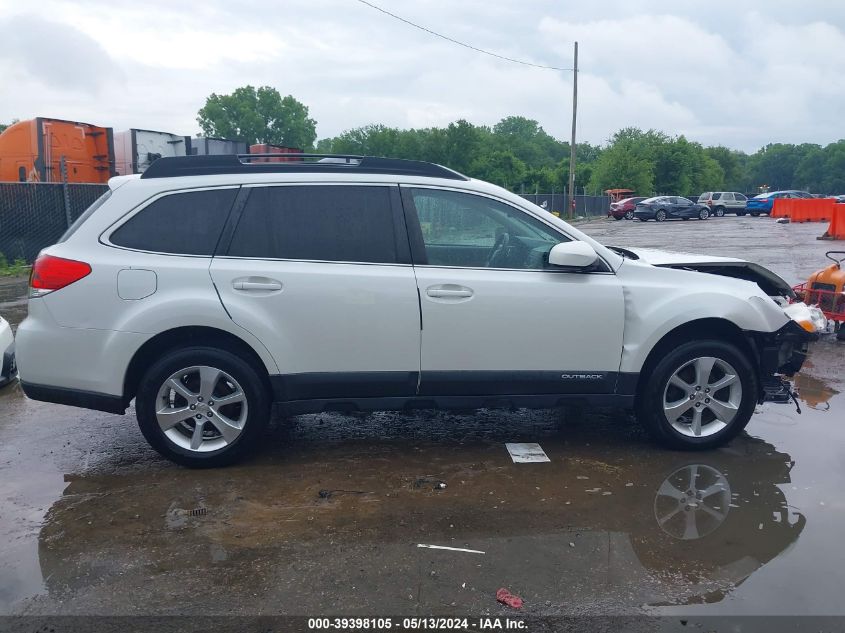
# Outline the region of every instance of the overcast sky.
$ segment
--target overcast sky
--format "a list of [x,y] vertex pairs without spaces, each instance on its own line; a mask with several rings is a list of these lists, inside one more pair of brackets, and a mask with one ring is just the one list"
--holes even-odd
[[[565,140],[569,135],[571,111],[571,73],[534,69],[490,58],[425,34],[353,0],[80,0],[76,1],[0,0],[0,122],[42,116],[79,120],[122,129],[135,127],[191,134],[198,132],[196,113],[210,92],[227,93],[244,84],[269,85],[306,103],[316,121],[321,139],[369,122],[408,127],[443,125],[462,117],[476,124],[491,124],[512,113],[537,119],[548,132]],[[773,141],[828,143],[845,137],[845,2],[822,0],[716,0],[700,1],[618,0],[372,0],[392,12],[469,44],[540,64],[571,67],[572,41],[580,41],[578,140],[601,143],[622,126],[651,127],[709,144],[721,144],[750,151]]]

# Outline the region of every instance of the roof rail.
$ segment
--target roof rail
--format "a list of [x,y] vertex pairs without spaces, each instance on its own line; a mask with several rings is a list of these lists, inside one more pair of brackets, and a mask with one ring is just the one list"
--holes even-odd
[[[260,154],[201,155],[178,157],[163,157],[154,161],[142,174],[141,179],[205,175],[271,173],[349,173],[423,176],[456,180],[469,180],[466,176],[448,168],[432,163],[422,161],[354,155],[291,153],[265,153]],[[282,161],[270,161],[266,159],[285,159]]]

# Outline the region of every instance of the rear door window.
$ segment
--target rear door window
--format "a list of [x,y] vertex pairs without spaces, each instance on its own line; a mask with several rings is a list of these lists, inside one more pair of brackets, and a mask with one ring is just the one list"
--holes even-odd
[[228,256],[258,258],[373,263],[397,263],[397,236],[391,204],[390,188],[385,186],[331,185],[297,185],[293,186],[272,186],[252,188],[228,250]]
[[109,240],[114,245],[132,249],[158,253],[212,256],[238,190],[237,188],[171,193],[155,200],[133,216],[111,234]]
[[712,198],[713,200],[717,200],[721,199],[722,195],[722,193],[720,192],[716,192],[712,194]]

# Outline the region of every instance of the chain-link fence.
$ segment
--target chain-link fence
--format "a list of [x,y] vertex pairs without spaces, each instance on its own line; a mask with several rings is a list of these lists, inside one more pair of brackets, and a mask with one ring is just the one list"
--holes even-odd
[[8,263],[22,259],[28,263],[32,262],[40,250],[56,242],[78,216],[108,189],[107,185],[88,184],[20,183],[0,183],[0,252]]
[[[574,217],[584,216],[589,217],[607,215],[611,199],[607,196],[575,195],[575,202]],[[569,217],[567,206],[568,197],[563,193],[543,194],[522,194],[521,197],[565,219]]]

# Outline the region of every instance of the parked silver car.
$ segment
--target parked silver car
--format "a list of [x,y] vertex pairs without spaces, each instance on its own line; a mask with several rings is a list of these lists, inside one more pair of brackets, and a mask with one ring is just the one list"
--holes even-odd
[[738,216],[743,216],[746,212],[747,197],[741,193],[735,192],[706,192],[699,196],[698,203],[708,205],[711,209],[711,214],[717,217],[721,217],[728,213],[734,213]]

